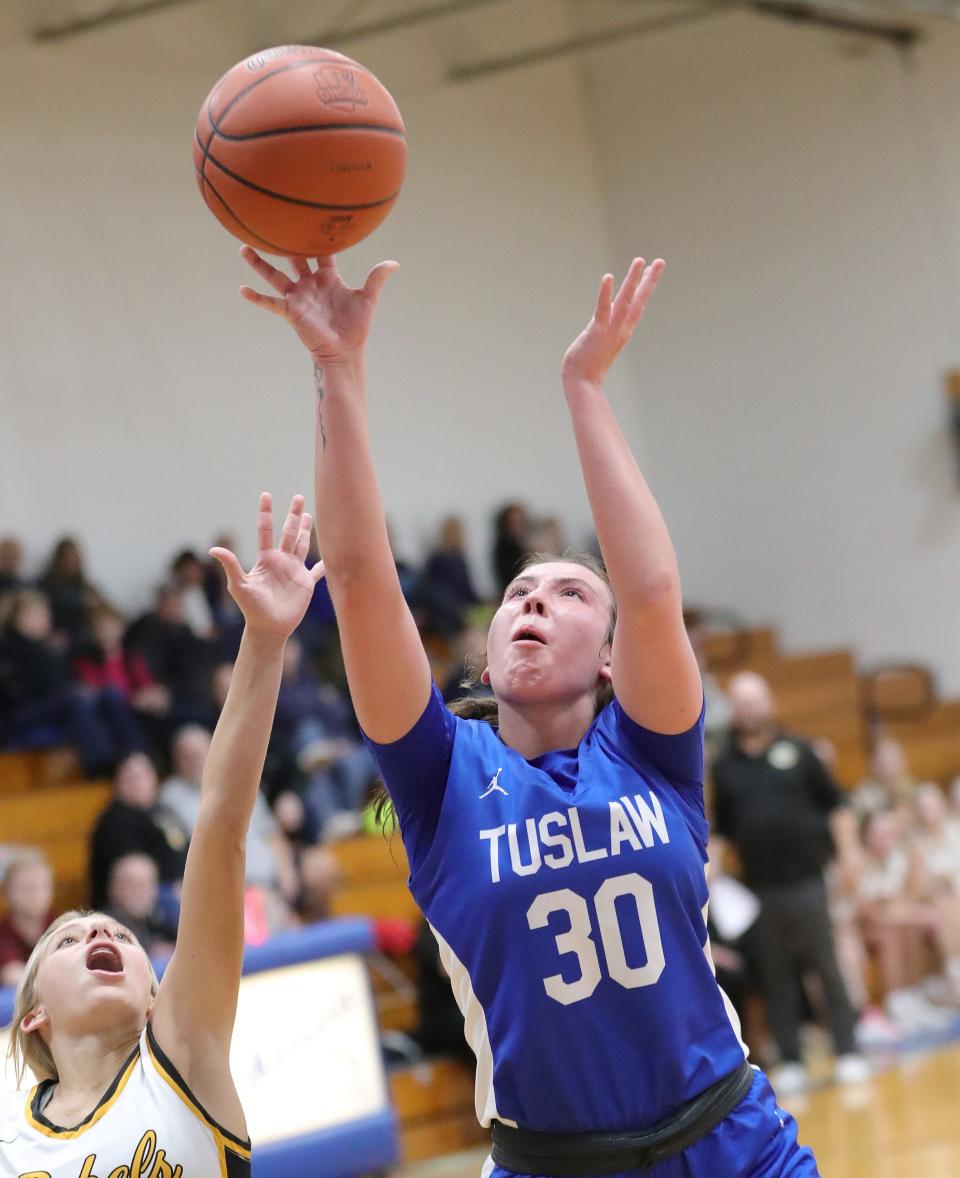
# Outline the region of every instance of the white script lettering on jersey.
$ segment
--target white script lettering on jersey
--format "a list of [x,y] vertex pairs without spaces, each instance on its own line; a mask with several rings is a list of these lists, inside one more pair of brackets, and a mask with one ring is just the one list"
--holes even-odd
[[650,792],[649,801],[640,794],[609,802],[610,817],[609,836],[606,844],[588,848],[585,842],[577,807],[546,813],[540,819],[528,818],[522,823],[511,823],[479,831],[479,839],[489,841],[491,881],[498,884],[501,878],[501,847],[506,844],[505,864],[517,877],[538,873],[545,866],[555,870],[567,867],[575,861],[579,863],[620,855],[626,843],[633,852],[652,847],[656,841],[666,845],[670,840],[662,808],[656,796]]
[[487,797],[492,793],[496,791],[505,796],[508,796],[508,792],[497,782],[502,771],[502,766],[497,770],[484,793],[480,794],[480,801]]

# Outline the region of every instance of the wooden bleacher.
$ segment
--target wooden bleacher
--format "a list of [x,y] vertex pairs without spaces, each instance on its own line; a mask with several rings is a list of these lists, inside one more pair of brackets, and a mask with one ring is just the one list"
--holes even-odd
[[110,783],[77,781],[63,785],[63,768],[69,757],[32,754],[0,754],[0,842],[37,847],[45,853],[53,868],[55,879],[54,908],[61,910],[85,905],[88,901],[89,846],[91,832],[98,816],[110,799]]

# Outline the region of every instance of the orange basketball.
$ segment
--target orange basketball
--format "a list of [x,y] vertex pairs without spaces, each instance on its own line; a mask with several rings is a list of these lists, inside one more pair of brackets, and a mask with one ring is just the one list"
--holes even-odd
[[198,185],[208,208],[231,233],[259,250],[287,256],[316,256],[337,253],[368,236],[386,216],[397,199],[404,176],[407,152],[404,126],[396,104],[381,83],[364,67],[337,52],[311,46],[284,46],[262,51],[233,66],[216,84],[200,109],[194,141],[194,160]]

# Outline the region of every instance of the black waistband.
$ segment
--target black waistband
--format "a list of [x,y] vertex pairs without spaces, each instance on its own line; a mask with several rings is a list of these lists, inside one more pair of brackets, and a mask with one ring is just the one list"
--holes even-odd
[[647,1131],[567,1133],[540,1132],[508,1127],[494,1120],[492,1127],[492,1158],[497,1165],[518,1174],[530,1174],[551,1178],[573,1178],[648,1169],[660,1160],[681,1152],[706,1135],[736,1107],[749,1091],[757,1072],[745,1060],[741,1067],[685,1104],[669,1118]]

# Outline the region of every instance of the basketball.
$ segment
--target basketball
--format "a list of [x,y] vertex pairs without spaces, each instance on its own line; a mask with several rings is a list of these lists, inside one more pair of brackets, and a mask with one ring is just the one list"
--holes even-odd
[[340,53],[313,46],[284,46],[262,51],[235,65],[218,81],[204,102],[196,126],[193,153],[198,186],[208,208],[232,234],[258,250],[285,256],[321,256],[339,252],[365,238],[384,220],[398,197],[404,176],[407,152],[404,125],[397,106],[385,87],[366,68]]

